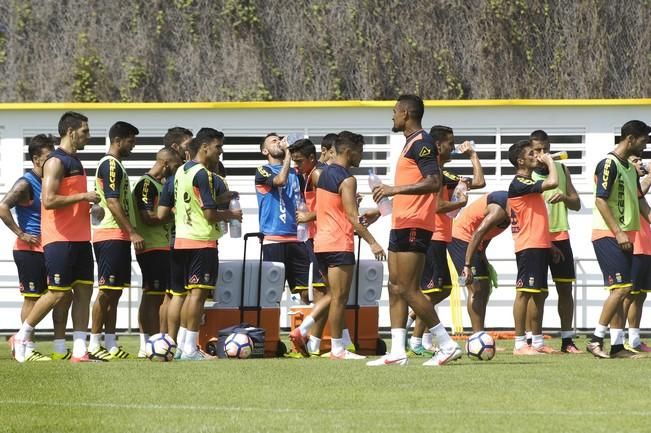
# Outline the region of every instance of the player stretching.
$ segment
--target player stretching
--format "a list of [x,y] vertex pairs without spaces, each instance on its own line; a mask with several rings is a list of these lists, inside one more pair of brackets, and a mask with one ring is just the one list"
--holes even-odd
[[[13,251],[14,260],[17,267],[21,295],[23,296],[23,305],[21,311],[21,324],[28,316],[36,302],[47,289],[46,272],[42,246],[40,241],[41,227],[41,196],[43,164],[54,149],[56,139],[50,135],[40,134],[31,139],[27,150],[34,167],[18,179],[0,203],[0,217],[4,223],[17,236]],[[46,356],[38,352],[34,342],[30,339],[26,345],[26,361],[68,360],[71,356],[71,352],[65,348],[65,335],[67,316],[71,300],[66,298],[65,302],[59,302],[52,311],[52,318],[54,330],[54,351],[51,356]],[[15,207],[18,223],[17,225],[10,210]]]
[[[551,249],[547,211],[542,193],[557,187],[558,183],[557,171],[554,162],[549,154],[535,152],[530,140],[522,140],[511,146],[508,152],[509,161],[516,167],[516,175],[509,186],[508,197],[518,273],[517,272],[516,295],[513,308],[515,327],[515,340],[514,355],[538,355],[557,352],[544,344],[542,332],[542,321],[545,300],[548,294],[547,275]],[[533,301],[534,307],[528,309],[532,325],[533,339],[531,347],[527,345],[525,332],[527,316],[527,308],[530,301]],[[543,163],[548,168],[549,173],[546,179],[536,181],[531,178],[532,172]],[[554,249],[554,261],[560,260],[558,251]]]
[[[550,262],[549,266],[558,294],[558,312],[561,323],[562,352],[572,354],[582,353],[573,342],[573,332],[572,327],[574,307],[573,291],[572,284],[576,279],[573,253],[568,232],[569,228],[568,210],[579,211],[581,207],[580,199],[572,183],[569,171],[562,163],[555,161],[558,180],[558,187],[554,189],[545,191],[543,195],[547,205],[551,243],[561,251],[564,258],[557,263]],[[543,130],[538,130],[531,133],[530,138],[534,151],[541,153],[550,153],[550,141],[548,136]],[[546,167],[537,167],[532,174],[532,180],[545,180],[548,174]]]
[[88,192],[85,170],[76,155],[77,150],[82,150],[90,137],[87,116],[74,112],[65,112],[59,122],[58,129],[61,139],[59,147],[50,154],[43,167],[43,183],[41,197],[41,238],[47,272],[48,290],[36,303],[15,337],[15,357],[18,362],[25,362],[25,344],[29,339],[35,326],[60,302],[68,302],[72,296],[73,344],[71,362],[84,362],[97,360],[89,356],[86,350],[86,338],[88,329],[89,309],[93,280],[93,259],[90,241],[90,202],[96,203],[100,200],[96,192]]
[[397,164],[395,178],[395,186],[381,185],[373,189],[374,200],[378,202],[385,197],[393,197],[392,229],[390,235],[388,252],[390,317],[391,325],[391,352],[376,360],[368,362],[368,366],[397,365],[406,365],[408,361],[405,350],[407,311],[410,306],[438,341],[439,351],[422,365],[433,366],[443,365],[461,357],[462,352],[458,344],[452,340],[439,320],[432,304],[421,291],[419,285],[423,270],[425,255],[435,227],[432,216],[436,209],[436,195],[441,185],[440,175],[435,144],[432,138],[421,126],[424,109],[423,99],[415,95],[401,95],[393,109],[393,132],[404,132],[406,142]]
[[[593,220],[592,241],[596,256],[603,275],[604,283],[610,294],[604,302],[599,320],[587,349],[590,353],[599,358],[634,358],[634,353],[624,348],[624,332],[625,320],[624,301],[631,295],[632,281],[633,244],[640,227],[640,212],[648,222],[649,207],[641,193],[637,169],[627,161],[631,155],[641,155],[647,145],[651,129],[644,122],[632,120],[622,126],[620,140],[613,151],[598,163],[595,172],[595,206],[593,210]],[[603,340],[610,324],[611,351],[607,354],[603,349]]]

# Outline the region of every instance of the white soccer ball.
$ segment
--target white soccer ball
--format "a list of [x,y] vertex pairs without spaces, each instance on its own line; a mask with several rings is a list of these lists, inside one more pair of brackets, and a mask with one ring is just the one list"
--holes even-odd
[[487,361],[492,359],[495,355],[495,342],[491,335],[483,331],[481,331],[471,335],[466,342],[466,352],[468,357],[474,360]]
[[232,333],[226,338],[224,345],[224,351],[229,358],[238,359],[245,359],[250,357],[253,349],[253,343],[251,339],[247,334],[241,333]]
[[177,346],[173,339],[167,334],[158,333],[151,336],[146,343],[146,357],[152,361],[164,362],[173,361]]

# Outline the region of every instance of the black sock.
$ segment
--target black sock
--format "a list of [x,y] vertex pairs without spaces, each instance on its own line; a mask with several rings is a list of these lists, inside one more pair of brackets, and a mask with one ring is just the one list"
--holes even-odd
[[528,346],[532,346],[532,338],[527,338],[526,341]]
[[611,355],[621,351],[622,350],[624,350],[624,345],[622,344],[618,344],[616,345],[611,345],[610,353]]
[[567,347],[567,346],[572,344],[572,338],[563,338],[562,341],[562,347]]
[[603,337],[599,337],[593,334],[591,338],[590,342],[596,342],[602,344],[603,344]]

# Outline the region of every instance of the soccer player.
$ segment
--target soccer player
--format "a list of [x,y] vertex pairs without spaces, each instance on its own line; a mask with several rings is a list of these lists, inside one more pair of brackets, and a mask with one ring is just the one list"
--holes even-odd
[[[551,190],[544,191],[543,196],[547,204],[551,243],[562,252],[563,259],[556,263],[550,261],[549,266],[558,294],[558,312],[561,323],[562,352],[570,354],[578,354],[582,353],[573,342],[573,332],[572,328],[574,305],[572,283],[576,280],[573,253],[569,237],[569,229],[568,210],[579,211],[581,207],[579,196],[572,183],[569,170],[562,163],[554,161],[558,177],[558,187]],[[535,152],[542,153],[550,153],[550,141],[546,132],[541,130],[532,131],[529,139]],[[548,174],[546,167],[537,167],[532,174],[532,180],[545,180]],[[527,328],[531,329],[531,322]]]
[[217,222],[224,220],[242,219],[242,211],[218,210],[216,198],[225,192],[225,187],[219,177],[210,171],[207,167],[216,167],[223,142],[223,133],[211,128],[203,128],[191,142],[190,149],[194,159],[180,166],[175,175],[175,212],[176,235],[174,249],[183,264],[185,278],[184,283],[187,293],[181,314],[181,320],[187,328],[180,360],[209,360],[198,348],[198,334],[204,302],[215,287],[218,271],[218,261],[217,240],[220,235]]
[[[13,254],[18,273],[20,291],[23,298],[23,305],[21,311],[21,323],[26,319],[37,301],[47,290],[46,272],[42,246],[40,241],[41,227],[41,195],[43,164],[54,149],[56,139],[50,135],[40,134],[32,138],[28,147],[28,154],[34,167],[17,180],[0,203],[0,219],[16,236]],[[52,316],[54,331],[54,351],[50,357],[37,352],[35,344],[31,339],[26,343],[26,361],[68,360],[71,356],[71,352],[65,348],[65,336],[67,316],[71,299],[67,298],[63,302],[59,302],[52,311]],[[18,224],[14,219],[10,210],[15,207]]]
[[[452,197],[453,193],[459,182],[466,182],[468,189],[479,189],[485,186],[484,175],[479,158],[470,142],[464,142],[459,147],[459,153],[467,155],[471,161],[473,168],[473,179],[462,179],[451,171],[442,169],[442,186],[439,191],[437,199],[437,209],[434,215],[434,231],[426,255],[424,268],[419,287],[435,306],[450,295],[452,286],[447,257],[447,248],[452,240],[452,219],[447,213],[457,211],[467,204],[467,193],[463,194],[459,197]],[[437,148],[439,162],[441,168],[451,160],[451,154],[455,150],[453,129],[446,126],[436,125],[431,128],[430,134]],[[414,330],[409,342],[410,350],[408,354],[414,356],[424,356],[432,345],[432,337],[429,332],[424,335],[425,327],[421,320],[416,317]]]
[[459,276],[463,277],[469,293],[467,300],[467,310],[470,318],[473,332],[483,331],[484,327],[487,303],[490,295],[490,273],[486,250],[490,241],[511,225],[507,205],[508,195],[507,191],[495,191],[483,195],[466,207],[453,223],[452,240],[448,248],[452,260]]
[[332,345],[329,359],[346,360],[364,359],[365,357],[346,350],[346,343],[342,337],[342,331],[345,323],[344,316],[354,270],[355,259],[354,254],[354,235],[355,231],[369,244],[373,253],[377,260],[384,260],[385,252],[365,226],[359,222],[356,179],[349,171],[350,167],[359,167],[363,154],[363,136],[347,131],[342,131],[335,140],[336,156],[333,162],[323,169],[317,184],[317,230],[314,240],[314,250],[317,256],[319,267],[330,288],[331,300],[328,317],[331,329]]
[[391,352],[376,360],[368,362],[369,366],[407,365],[408,360],[405,350],[407,311],[409,305],[438,341],[439,351],[422,365],[437,366],[446,364],[461,357],[462,352],[458,344],[452,340],[439,320],[432,304],[420,289],[419,285],[423,270],[426,252],[435,227],[432,216],[436,209],[436,197],[441,185],[440,172],[437,160],[437,150],[433,139],[421,126],[424,109],[423,99],[415,95],[401,95],[393,109],[393,132],[404,132],[406,142],[396,166],[395,186],[381,185],[374,188],[372,197],[377,202],[386,197],[393,197],[392,225],[388,251],[390,320],[391,324]]
[[86,351],[86,338],[88,329],[89,309],[93,280],[93,259],[90,241],[91,237],[89,212],[91,203],[99,203],[99,195],[94,191],[88,192],[85,170],[76,155],[77,151],[83,149],[90,137],[87,117],[77,112],[65,112],[60,119],[58,129],[61,139],[59,147],[50,154],[43,167],[43,182],[41,194],[41,240],[47,273],[48,291],[40,297],[23,323],[14,340],[15,358],[18,362],[25,362],[25,343],[29,340],[35,326],[60,302],[68,302],[72,296],[73,346],[71,362],[81,362],[96,361]]
[[170,224],[157,218],[157,209],[163,186],[162,182],[174,174],[182,162],[178,153],[169,148],[163,148],[157,152],[155,163],[149,171],[138,180],[133,189],[133,199],[136,210],[136,226],[139,232],[144,237],[145,248],[136,252],[136,258],[141,269],[142,277],[142,296],[139,310],[140,342],[139,358],[145,357],[145,344],[149,336],[160,332],[160,310],[163,299],[169,288],[170,273],[169,266],[164,265],[169,261],[170,251]]
[[[328,317],[328,310],[331,300],[331,296],[322,276],[314,251],[314,237],[316,233],[316,204],[317,184],[321,174],[327,165],[323,162],[317,161],[315,145],[308,139],[301,139],[289,146],[291,157],[299,174],[303,176],[304,196],[308,212],[297,212],[297,223],[303,223],[308,224],[308,239],[306,243],[309,255],[313,268],[313,282],[314,304],[310,315],[304,319],[298,328],[293,331],[292,340],[298,342],[300,351],[310,356],[318,356],[320,352],[320,345],[324,327]],[[354,353],[354,346],[351,341],[348,329],[344,326],[341,336],[346,343],[346,349]],[[311,330],[311,336],[306,337]],[[310,300],[304,299],[305,304]]]
[[329,164],[334,158],[336,153],[334,148],[334,144],[337,136],[337,134],[333,133],[327,133],[322,139],[320,147],[321,153],[319,157],[319,163]]
[[307,294],[309,275],[309,262],[308,248],[304,242],[298,242],[296,235],[297,231],[296,211],[298,203],[302,200],[301,189],[301,181],[297,172],[290,167],[292,153],[288,151],[286,140],[274,133],[269,133],[264,139],[260,146],[261,151],[269,163],[257,168],[255,179],[255,183],[259,214],[259,223],[260,231],[264,234],[263,253],[263,260],[280,262],[285,264],[285,276],[292,294],[299,294],[302,300],[307,303]]
[[[604,303],[599,320],[587,349],[590,353],[599,358],[634,358],[634,353],[624,348],[624,328],[626,319],[623,302],[631,295],[632,283],[633,244],[640,227],[640,212],[648,222],[648,205],[642,196],[637,169],[627,161],[630,156],[642,154],[648,142],[651,128],[642,121],[632,120],[624,124],[621,129],[621,137],[614,150],[598,163],[595,172],[595,206],[593,210],[592,241],[596,256],[603,275],[605,288],[609,290],[609,295]],[[603,340],[610,324],[611,351],[607,354],[603,349]]]
[[[100,205],[104,210],[104,218],[93,228],[93,245],[98,267],[98,284],[99,292],[93,305],[91,334],[88,349],[93,356],[107,360],[117,360],[131,358],[130,354],[117,345],[116,332],[117,308],[123,289],[131,286],[131,243],[137,251],[142,251],[145,245],[143,237],[136,231],[136,214],[128,175],[122,160],[130,155],[136,143],[136,136],[140,133],[136,127],[126,122],[118,121],[109,130],[110,147],[107,154],[99,161],[96,173],[95,188],[100,197]],[[102,328],[104,332],[104,347],[100,343]]]
[[164,147],[176,151],[181,159],[185,162],[191,159],[189,145],[193,137],[193,132],[186,128],[177,126],[168,129],[163,139]]
[[[651,228],[648,221],[640,214],[640,229],[635,237],[633,245],[632,274],[632,287],[631,296],[625,299],[624,306],[628,322],[628,341],[624,345],[627,350],[637,353],[646,353],[651,352],[651,348],[640,340],[640,326],[644,302],[651,287]],[[651,180],[643,167],[641,157],[633,154],[627,160],[634,165],[640,178],[640,183],[643,197],[648,192]]]
[[[550,155],[546,153],[537,153],[529,140],[521,140],[511,146],[508,152],[509,160],[516,169],[516,175],[510,185],[508,192],[508,203],[511,213],[511,226],[515,247],[516,260],[518,269],[516,287],[516,295],[513,308],[515,327],[515,340],[514,355],[540,355],[557,352],[544,344],[542,332],[542,318],[548,290],[547,281],[548,264],[550,255],[554,254],[553,261],[559,260],[559,254],[556,250],[552,253],[547,212],[542,192],[558,187],[558,177],[555,164]],[[532,323],[532,346],[527,346],[525,333],[527,314],[527,306],[531,300],[535,306],[529,312]],[[548,169],[549,173],[546,179],[536,181],[532,179],[532,172],[543,163]]]

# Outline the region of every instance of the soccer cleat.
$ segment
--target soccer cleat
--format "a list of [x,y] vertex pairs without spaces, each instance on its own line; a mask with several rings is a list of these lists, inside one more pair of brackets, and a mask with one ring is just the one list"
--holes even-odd
[[132,359],[132,356],[127,352],[123,350],[121,346],[117,347],[114,347],[109,351],[108,352],[110,356],[107,360],[117,360]]
[[544,353],[538,351],[527,345],[525,345],[519,349],[514,348],[513,353],[514,356],[531,356],[544,355]]
[[635,348],[635,350],[641,353],[651,353],[651,347],[650,347],[643,342],[641,342],[640,345]]
[[344,350],[339,354],[335,354],[334,352],[330,352],[329,359],[334,360],[359,360],[366,359],[366,357],[349,351],[348,350]]
[[450,350],[445,350],[441,349],[432,356],[431,359],[422,364],[424,366],[442,366],[454,361],[458,360],[462,355],[462,351],[458,344],[454,344],[456,345]]
[[181,361],[207,361],[215,358],[213,357],[209,357],[201,351],[197,350],[195,352],[191,354],[186,354],[184,351],[179,359]]
[[307,349],[307,338],[302,335],[299,328],[296,328],[290,332],[289,335],[290,340],[294,349],[306,357],[310,356]]
[[571,342],[565,345],[561,348],[561,352],[568,354],[580,354],[585,353],[579,349],[578,348],[572,340]]
[[397,356],[393,356],[390,354],[385,354],[385,355],[377,359],[367,362],[366,365],[371,367],[376,366],[406,366],[408,363],[408,359],[406,355]]
[[631,351],[626,349],[623,349],[613,353],[611,351],[610,355],[610,359],[638,359],[642,357],[642,355]]
[[13,335],[8,342],[11,348],[11,352],[12,356],[17,362],[22,363],[26,361],[26,353],[27,349],[26,346],[26,342],[18,339]]
[[283,355],[285,358],[298,359],[302,359],[306,357],[300,353],[296,351],[292,350],[293,351],[288,352]]
[[70,360],[72,356],[71,350],[67,349],[65,353],[52,352],[50,356],[53,361],[57,361]]
[[407,351],[407,357],[411,358],[414,357],[429,357],[433,356],[435,352],[431,352],[427,350],[424,346],[420,345],[415,347],[411,348]]
[[535,350],[540,353],[545,354],[561,354],[562,352],[552,348],[549,346],[544,345],[542,346],[537,348],[533,348],[533,350]]
[[147,358],[146,353],[144,350],[139,350],[137,355],[137,359],[145,359]]
[[611,358],[610,357],[603,349],[603,343],[597,342],[591,342],[586,345],[586,350],[594,356],[598,358],[607,359]]
[[180,360],[183,353],[183,351],[179,348],[177,346],[177,349],[174,355],[174,360]]
[[109,361],[111,360],[111,355],[104,347],[100,346],[97,349],[91,352],[88,352],[89,357],[94,360]]
[[352,342],[346,346],[345,350],[352,353],[356,353],[356,348],[355,346]]
[[317,358],[321,357],[321,352],[319,351],[311,352],[310,350],[309,355],[309,357],[312,358]]
[[71,356],[70,361],[72,363],[99,362],[107,362],[107,359],[99,358],[96,356],[88,352],[85,353],[80,357]]
[[25,358],[25,362],[34,362],[49,361],[53,361],[51,360],[53,359],[48,356],[44,355],[39,352],[34,350]]

